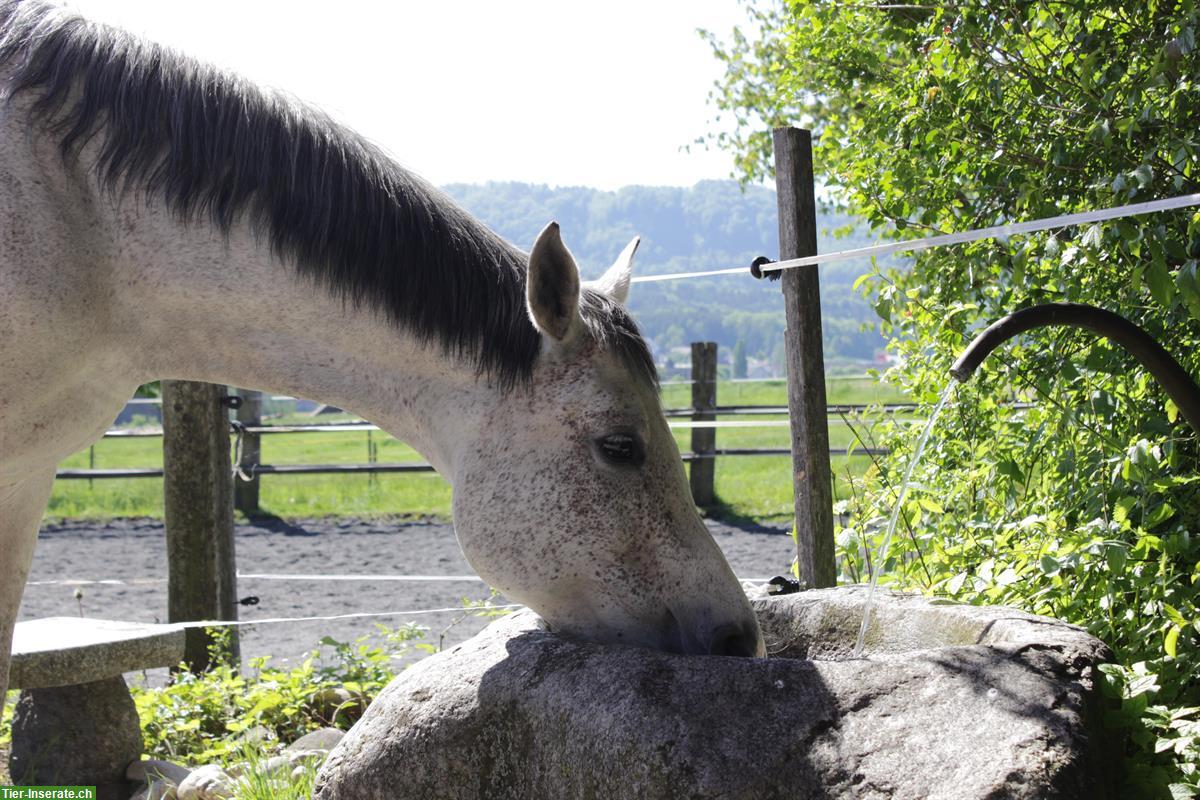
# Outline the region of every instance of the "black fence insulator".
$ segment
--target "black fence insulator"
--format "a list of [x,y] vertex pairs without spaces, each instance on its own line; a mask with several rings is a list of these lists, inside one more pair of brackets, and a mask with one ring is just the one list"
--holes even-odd
[[771,270],[763,271],[762,266],[776,262],[764,256],[759,256],[754,259],[750,267],[750,272],[754,278],[759,279],[766,277],[773,281],[778,280],[781,275],[781,270]]
[[797,593],[801,592],[801,585],[799,581],[787,576],[776,576],[768,581],[768,594],[773,596]]

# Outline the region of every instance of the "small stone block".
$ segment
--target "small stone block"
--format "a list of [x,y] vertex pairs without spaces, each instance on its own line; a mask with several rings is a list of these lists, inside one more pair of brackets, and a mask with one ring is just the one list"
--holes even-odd
[[322,751],[327,752],[333,749],[345,736],[345,732],[339,729],[331,728],[322,728],[303,735],[285,749],[287,753],[301,753],[315,751]]
[[176,666],[184,657],[184,629],[176,625],[143,623],[70,617],[54,617],[20,622],[14,628],[9,688],[33,689],[89,683],[143,669]]
[[137,711],[123,678],[117,676],[81,685],[22,690],[15,708],[12,726],[12,747],[9,759],[10,775],[16,783],[27,785],[66,785],[103,787],[101,795],[128,797],[132,786],[125,777],[128,764],[140,757],[143,746]]

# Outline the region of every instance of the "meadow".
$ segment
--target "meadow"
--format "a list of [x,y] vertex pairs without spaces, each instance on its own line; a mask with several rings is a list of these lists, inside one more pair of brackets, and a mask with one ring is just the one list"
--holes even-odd
[[[451,487],[436,473],[368,475],[268,475],[261,478],[262,511],[284,517],[308,517],[324,515],[450,517]],[[786,455],[721,457],[716,464],[717,515],[785,522],[791,515],[790,457]],[[410,447],[380,431],[270,434],[262,437],[262,462],[268,464],[328,464],[412,462],[422,460]],[[162,481],[158,477],[57,481],[46,514],[48,518],[107,518],[121,516],[162,516]],[[160,438],[106,438],[64,460],[62,468],[162,467]],[[903,402],[903,395],[867,376],[829,378],[827,399],[831,404]],[[748,383],[724,381],[718,384],[717,400],[720,405],[786,405],[786,382],[778,380]],[[718,429],[717,448],[788,448],[789,439],[787,427]],[[833,456],[835,500],[850,492],[849,481],[868,473],[872,458],[863,455]],[[838,415],[830,416],[830,447],[838,448],[860,447],[855,433],[868,439],[869,424],[861,418],[849,417],[850,426]],[[661,390],[664,408],[690,407],[690,386],[686,383],[666,383]],[[268,421],[274,424],[330,422],[340,418],[313,418],[285,415]],[[786,415],[724,416],[719,419],[786,421]],[[680,451],[690,450],[690,430],[674,430]]]

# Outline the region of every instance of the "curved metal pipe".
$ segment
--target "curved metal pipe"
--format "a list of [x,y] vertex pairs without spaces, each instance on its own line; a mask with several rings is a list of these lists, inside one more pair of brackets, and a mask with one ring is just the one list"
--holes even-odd
[[952,376],[959,381],[966,381],[990,353],[1007,340],[1031,329],[1048,326],[1067,326],[1086,329],[1119,344],[1142,363],[1161,384],[1195,432],[1200,434],[1200,387],[1170,354],[1141,328],[1123,317],[1110,311],[1085,304],[1067,303],[1052,303],[1022,309],[1001,319],[987,328],[975,338],[950,369]]

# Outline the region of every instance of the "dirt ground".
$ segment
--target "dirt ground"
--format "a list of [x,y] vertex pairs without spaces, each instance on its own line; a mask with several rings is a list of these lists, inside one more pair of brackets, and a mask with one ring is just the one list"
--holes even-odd
[[[461,613],[463,600],[486,600],[490,590],[474,576],[459,550],[451,525],[439,522],[406,520],[376,521],[338,518],[310,520],[259,520],[236,527],[239,598],[258,598],[257,604],[240,606],[241,620],[447,608],[453,611],[387,617],[253,625],[240,628],[243,659],[267,655],[279,667],[295,663],[326,635],[343,642],[375,634],[377,622],[395,625],[410,621],[429,627],[425,642],[448,645],[472,636],[489,621]],[[162,521],[125,519],[101,523],[72,522],[46,525],[41,532],[19,619],[65,615],[152,622],[167,619],[166,554]],[[708,521],[709,529],[741,579],[764,579],[785,572],[794,552],[786,529],[747,524],[734,525]],[[377,577],[344,582],[325,578],[352,575]],[[388,576],[423,576],[437,580],[384,580]],[[308,576],[279,579],[251,575]],[[115,583],[78,583],[103,580]]]

